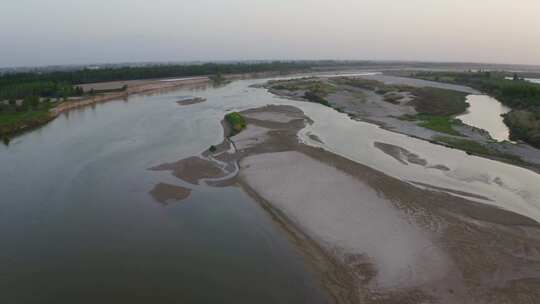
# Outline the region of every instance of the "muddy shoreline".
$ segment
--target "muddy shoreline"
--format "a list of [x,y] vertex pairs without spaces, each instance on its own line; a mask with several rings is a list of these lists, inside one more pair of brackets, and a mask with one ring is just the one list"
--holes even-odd
[[[209,175],[182,177],[186,181],[198,185],[198,179],[211,186],[240,186],[266,210],[305,256],[311,268],[337,303],[532,303],[540,294],[540,225],[532,220],[514,213],[463,198],[468,193],[447,193],[442,189],[418,187],[321,149],[302,144],[296,134],[310,121],[299,109],[289,106],[268,106],[241,112],[248,125],[246,129],[216,147],[216,151],[203,153],[190,171],[209,172],[207,166],[214,166]],[[406,155],[403,161],[424,162],[413,155]],[[167,170],[178,173],[178,167],[168,165]],[[397,148],[382,145],[390,153]]]

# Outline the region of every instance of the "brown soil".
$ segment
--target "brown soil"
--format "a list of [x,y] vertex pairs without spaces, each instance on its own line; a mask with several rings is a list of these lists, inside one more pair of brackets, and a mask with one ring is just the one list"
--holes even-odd
[[193,98],[177,101],[177,104],[181,106],[185,106],[190,105],[201,103],[206,101],[206,99],[204,98],[196,97],[194,98]]
[[148,169],[154,171],[172,171],[173,175],[184,181],[194,185],[198,185],[201,179],[222,177],[226,175],[214,162],[198,157],[192,157],[173,163],[167,163]]
[[166,205],[172,201],[180,201],[185,199],[189,197],[191,193],[191,190],[183,187],[163,183],[159,183],[149,192],[155,200],[165,205]]

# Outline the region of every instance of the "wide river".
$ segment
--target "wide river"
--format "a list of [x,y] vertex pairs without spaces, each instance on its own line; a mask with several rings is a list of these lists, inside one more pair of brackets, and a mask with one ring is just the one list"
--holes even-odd
[[[540,175],[525,169],[474,156],[387,131],[370,124],[351,120],[345,115],[320,105],[276,98],[263,89],[251,88],[252,84],[266,82],[260,79],[237,81],[223,87],[188,87],[162,94],[131,97],[69,112],[42,128],[19,137],[6,146],[0,146],[0,243],[0,303],[78,303],[81,298],[90,303],[112,302],[125,303],[198,303],[221,302],[248,303],[325,303],[327,297],[299,251],[289,240],[286,234],[259,205],[240,189],[235,187],[219,189],[199,186],[186,201],[163,205],[155,201],[148,193],[159,182],[184,185],[168,173],[149,171],[151,167],[198,154],[212,145],[222,142],[223,132],[219,123],[226,112],[262,106],[266,104],[292,104],[304,110],[315,122],[300,132],[307,144],[320,145],[306,136],[313,133],[322,138],[324,148],[408,182],[416,182],[479,194],[490,199],[479,201],[515,211],[540,221]],[[428,160],[430,164],[448,166],[450,172],[403,164],[374,147],[374,141],[400,146]],[[207,97],[207,102],[181,107],[176,102],[186,96]]]

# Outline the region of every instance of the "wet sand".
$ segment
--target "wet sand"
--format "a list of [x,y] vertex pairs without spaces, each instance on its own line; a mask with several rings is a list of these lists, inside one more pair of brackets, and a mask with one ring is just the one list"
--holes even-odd
[[[308,262],[338,303],[533,303],[540,294],[540,225],[532,220],[517,214],[467,199],[467,193],[445,193],[438,189],[408,183],[321,149],[302,144],[296,133],[311,121],[299,110],[290,106],[269,106],[242,112],[249,128],[223,142],[214,153],[205,152],[215,160],[215,166],[232,173],[231,178],[222,179],[228,173],[212,169],[203,174],[191,168],[210,166],[199,158],[190,158],[174,164],[166,164],[159,168],[174,171],[175,176],[193,184],[216,179],[215,185],[239,185],[260,202],[305,255]],[[383,150],[413,164],[431,166],[398,147],[382,145]],[[192,161],[199,165],[188,165]]]
[[172,201],[180,201],[185,199],[189,197],[191,193],[191,190],[183,187],[162,183],[158,183],[150,192],[150,193],[154,199],[161,203],[165,205]]
[[177,101],[177,104],[181,106],[185,106],[190,105],[201,103],[206,101],[206,99],[205,98],[195,97],[194,98],[190,98]]
[[225,176],[224,171],[218,167],[215,163],[199,157],[192,157],[173,163],[163,164],[159,166],[151,168],[148,170],[157,171],[172,171],[173,175],[184,181],[197,186],[201,180],[207,178],[216,178]]

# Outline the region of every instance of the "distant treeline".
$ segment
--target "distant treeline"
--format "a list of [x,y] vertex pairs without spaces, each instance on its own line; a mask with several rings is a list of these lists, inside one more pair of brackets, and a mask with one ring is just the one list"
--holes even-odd
[[86,69],[71,71],[63,71],[44,73],[21,73],[5,74],[0,77],[0,99],[21,99],[28,96],[57,97],[76,96],[82,94],[82,90],[73,85],[98,82],[144,79],[178,77],[212,75],[221,74],[250,73],[271,71],[284,72],[295,70],[304,70],[317,67],[325,67],[351,65],[351,62],[323,61],[301,61],[287,62],[277,61],[264,63],[241,63],[221,64],[213,63],[190,65],[163,65],[136,67]]
[[510,138],[513,140],[522,140],[540,149],[540,85],[523,80],[518,74],[514,75],[513,80],[506,78],[508,73],[490,72],[470,72],[466,73],[436,72],[423,72],[412,75],[415,77],[430,80],[461,84],[469,86],[494,97],[513,110],[504,115],[504,121],[510,130]]
[[526,81],[518,77],[513,80],[506,79],[504,73],[490,72],[468,72],[464,73],[448,72],[421,72],[414,75],[416,77],[429,80],[440,81],[464,85],[469,86],[496,98],[509,107],[516,109],[527,109],[540,107],[540,85]]

